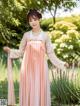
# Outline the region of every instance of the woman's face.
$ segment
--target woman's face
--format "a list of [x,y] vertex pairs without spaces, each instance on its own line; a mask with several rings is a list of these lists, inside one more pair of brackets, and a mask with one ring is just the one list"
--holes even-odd
[[29,18],[29,22],[30,26],[34,29],[39,27],[40,25],[40,19],[37,17],[33,16]]

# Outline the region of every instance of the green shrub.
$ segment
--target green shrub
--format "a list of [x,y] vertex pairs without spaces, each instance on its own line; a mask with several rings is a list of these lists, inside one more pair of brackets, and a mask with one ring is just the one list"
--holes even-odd
[[49,30],[49,26],[52,22],[52,21],[51,17],[50,19],[43,19],[41,22],[41,26],[43,30],[48,31]]
[[[49,34],[50,37],[54,46],[55,50],[56,53],[58,57],[66,61],[71,64],[72,64],[73,60],[75,63],[80,61],[80,35],[78,31],[77,32],[77,28],[74,24],[67,22],[60,21],[62,22],[58,22],[54,25],[55,29],[55,30],[50,31]],[[63,26],[67,26],[65,27],[63,29]]]
[[55,41],[55,40],[60,38],[63,34],[63,32],[59,30],[53,30],[53,32],[52,30],[50,34],[52,35],[50,35],[53,41]]
[[55,30],[60,30],[64,32],[65,34],[67,31],[68,30],[77,29],[77,27],[73,24],[68,22],[62,21],[58,22],[54,25]]
[[73,23],[74,24],[77,26],[77,30],[80,31],[80,16],[74,18]]

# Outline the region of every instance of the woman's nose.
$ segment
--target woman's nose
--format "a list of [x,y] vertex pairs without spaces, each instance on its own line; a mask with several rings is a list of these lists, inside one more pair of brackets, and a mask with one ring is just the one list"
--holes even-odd
[[32,23],[35,23],[35,21],[32,21]]

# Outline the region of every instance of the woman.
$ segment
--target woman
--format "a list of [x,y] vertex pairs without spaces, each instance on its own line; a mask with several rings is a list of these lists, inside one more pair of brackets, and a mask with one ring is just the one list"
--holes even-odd
[[[57,58],[53,50],[53,49],[50,38],[48,37],[47,33],[42,30],[40,26],[40,20],[42,17],[42,16],[37,10],[33,9],[34,10],[30,10],[27,16],[27,22],[28,20],[30,27],[31,25],[32,30],[25,32],[22,39],[18,50],[16,49],[10,49],[9,47],[5,47],[3,48],[9,55],[9,59],[13,59],[20,58],[22,55],[23,57],[21,66],[20,75],[20,89],[19,93],[20,101],[20,106],[51,106],[50,86],[50,84],[48,74],[48,66],[47,62],[46,55],[47,54],[49,58],[53,65],[54,65],[58,68],[63,70],[63,68],[64,70],[66,65],[67,67],[67,63],[62,61]],[[14,103],[9,102],[8,104],[10,105],[14,105]]]

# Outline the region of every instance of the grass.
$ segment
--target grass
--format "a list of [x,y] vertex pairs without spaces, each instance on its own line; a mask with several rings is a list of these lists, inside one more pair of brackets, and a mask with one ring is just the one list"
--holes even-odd
[[74,71],[70,69],[71,70],[67,70],[64,74],[64,72],[55,70],[52,70],[53,74],[53,80],[51,80],[51,89],[52,103],[53,105],[54,101],[55,101],[59,103],[66,104],[75,104],[73,105],[78,104],[80,104],[80,71],[79,73],[80,69],[80,68],[76,69]]

